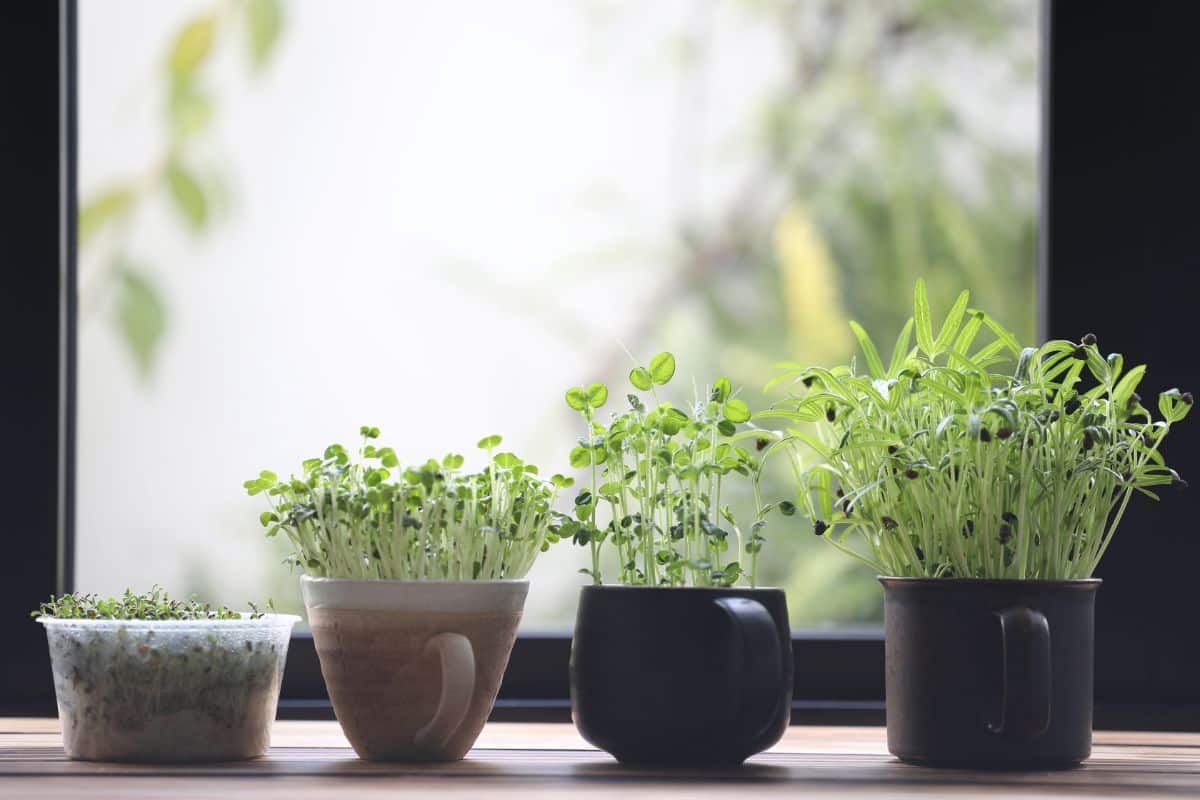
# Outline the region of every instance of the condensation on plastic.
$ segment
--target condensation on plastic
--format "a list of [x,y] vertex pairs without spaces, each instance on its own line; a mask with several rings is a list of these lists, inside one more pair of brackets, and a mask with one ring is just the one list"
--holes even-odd
[[268,747],[291,630],[298,616],[269,614],[257,619],[183,621],[38,619],[47,631],[56,694],[66,756],[73,759],[136,762],[186,762],[241,760],[263,755]]

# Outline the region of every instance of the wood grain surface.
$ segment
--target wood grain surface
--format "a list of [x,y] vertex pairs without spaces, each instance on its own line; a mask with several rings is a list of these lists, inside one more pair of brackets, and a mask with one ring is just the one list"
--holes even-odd
[[1200,797],[1200,734],[1097,732],[1093,758],[1080,768],[1060,771],[990,772],[930,769],[901,764],[887,753],[882,728],[792,727],[779,745],[736,770],[680,770],[626,769],[582,741],[571,725],[495,723],[486,726],[475,748],[463,762],[434,765],[371,764],[357,759],[335,722],[276,722],[270,755],[256,761],[215,765],[151,766],[72,762],[63,757],[56,720],[0,718],[0,798],[128,798],[161,797],[281,798],[468,797],[585,797],[614,798],[790,796],[808,798],[839,797]]

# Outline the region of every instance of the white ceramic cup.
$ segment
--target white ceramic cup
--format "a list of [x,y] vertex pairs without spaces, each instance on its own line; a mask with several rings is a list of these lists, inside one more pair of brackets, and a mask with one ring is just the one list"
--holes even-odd
[[528,581],[371,581],[303,576],[301,586],[323,672],[338,719],[359,756],[372,760],[430,761],[459,759],[469,750],[490,713],[510,653],[528,589]]

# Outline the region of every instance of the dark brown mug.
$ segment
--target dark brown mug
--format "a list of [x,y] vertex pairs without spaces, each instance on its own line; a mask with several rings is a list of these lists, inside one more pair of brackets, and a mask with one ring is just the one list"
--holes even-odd
[[906,578],[880,577],[884,592],[887,735],[889,751],[903,760],[921,764],[1005,768],[1067,766],[1090,756],[1092,736],[1094,637],[1094,602],[1101,580],[1034,581]]
[[780,589],[586,586],[581,593],[570,664],[572,716],[583,738],[627,764],[708,766],[737,764],[777,742],[788,726],[793,679],[792,650],[785,595]]

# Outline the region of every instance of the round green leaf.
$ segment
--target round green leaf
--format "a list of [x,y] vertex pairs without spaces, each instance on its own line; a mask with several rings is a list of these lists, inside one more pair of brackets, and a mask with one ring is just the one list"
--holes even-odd
[[577,446],[571,450],[569,457],[569,462],[572,467],[579,468],[586,467],[592,463],[592,456],[590,448],[582,446]]
[[573,410],[582,411],[588,407],[588,400],[585,391],[581,388],[577,387],[573,387],[566,392],[565,397],[567,403]]
[[630,372],[629,379],[632,385],[636,388],[643,391],[647,391],[651,389],[653,384],[652,376],[649,370],[642,367],[637,367]]
[[497,446],[501,443],[502,439],[501,435],[490,435],[478,441],[477,446],[481,449],[491,449]]
[[743,423],[749,421],[751,414],[748,405],[743,401],[737,398],[732,398],[726,401],[723,412],[725,419],[734,423]]
[[608,396],[608,391],[605,385],[600,383],[591,383],[586,390],[586,402],[592,408],[600,408],[607,402]]
[[520,458],[513,453],[505,452],[495,456],[494,461],[496,465],[504,469],[511,469],[523,464]]
[[653,357],[650,362],[649,371],[654,383],[658,385],[663,385],[669,382],[675,373],[676,365],[674,356],[668,352],[662,352]]
[[725,403],[731,394],[731,384],[728,378],[724,377],[720,377],[714,381],[711,395],[711,399],[719,403]]

